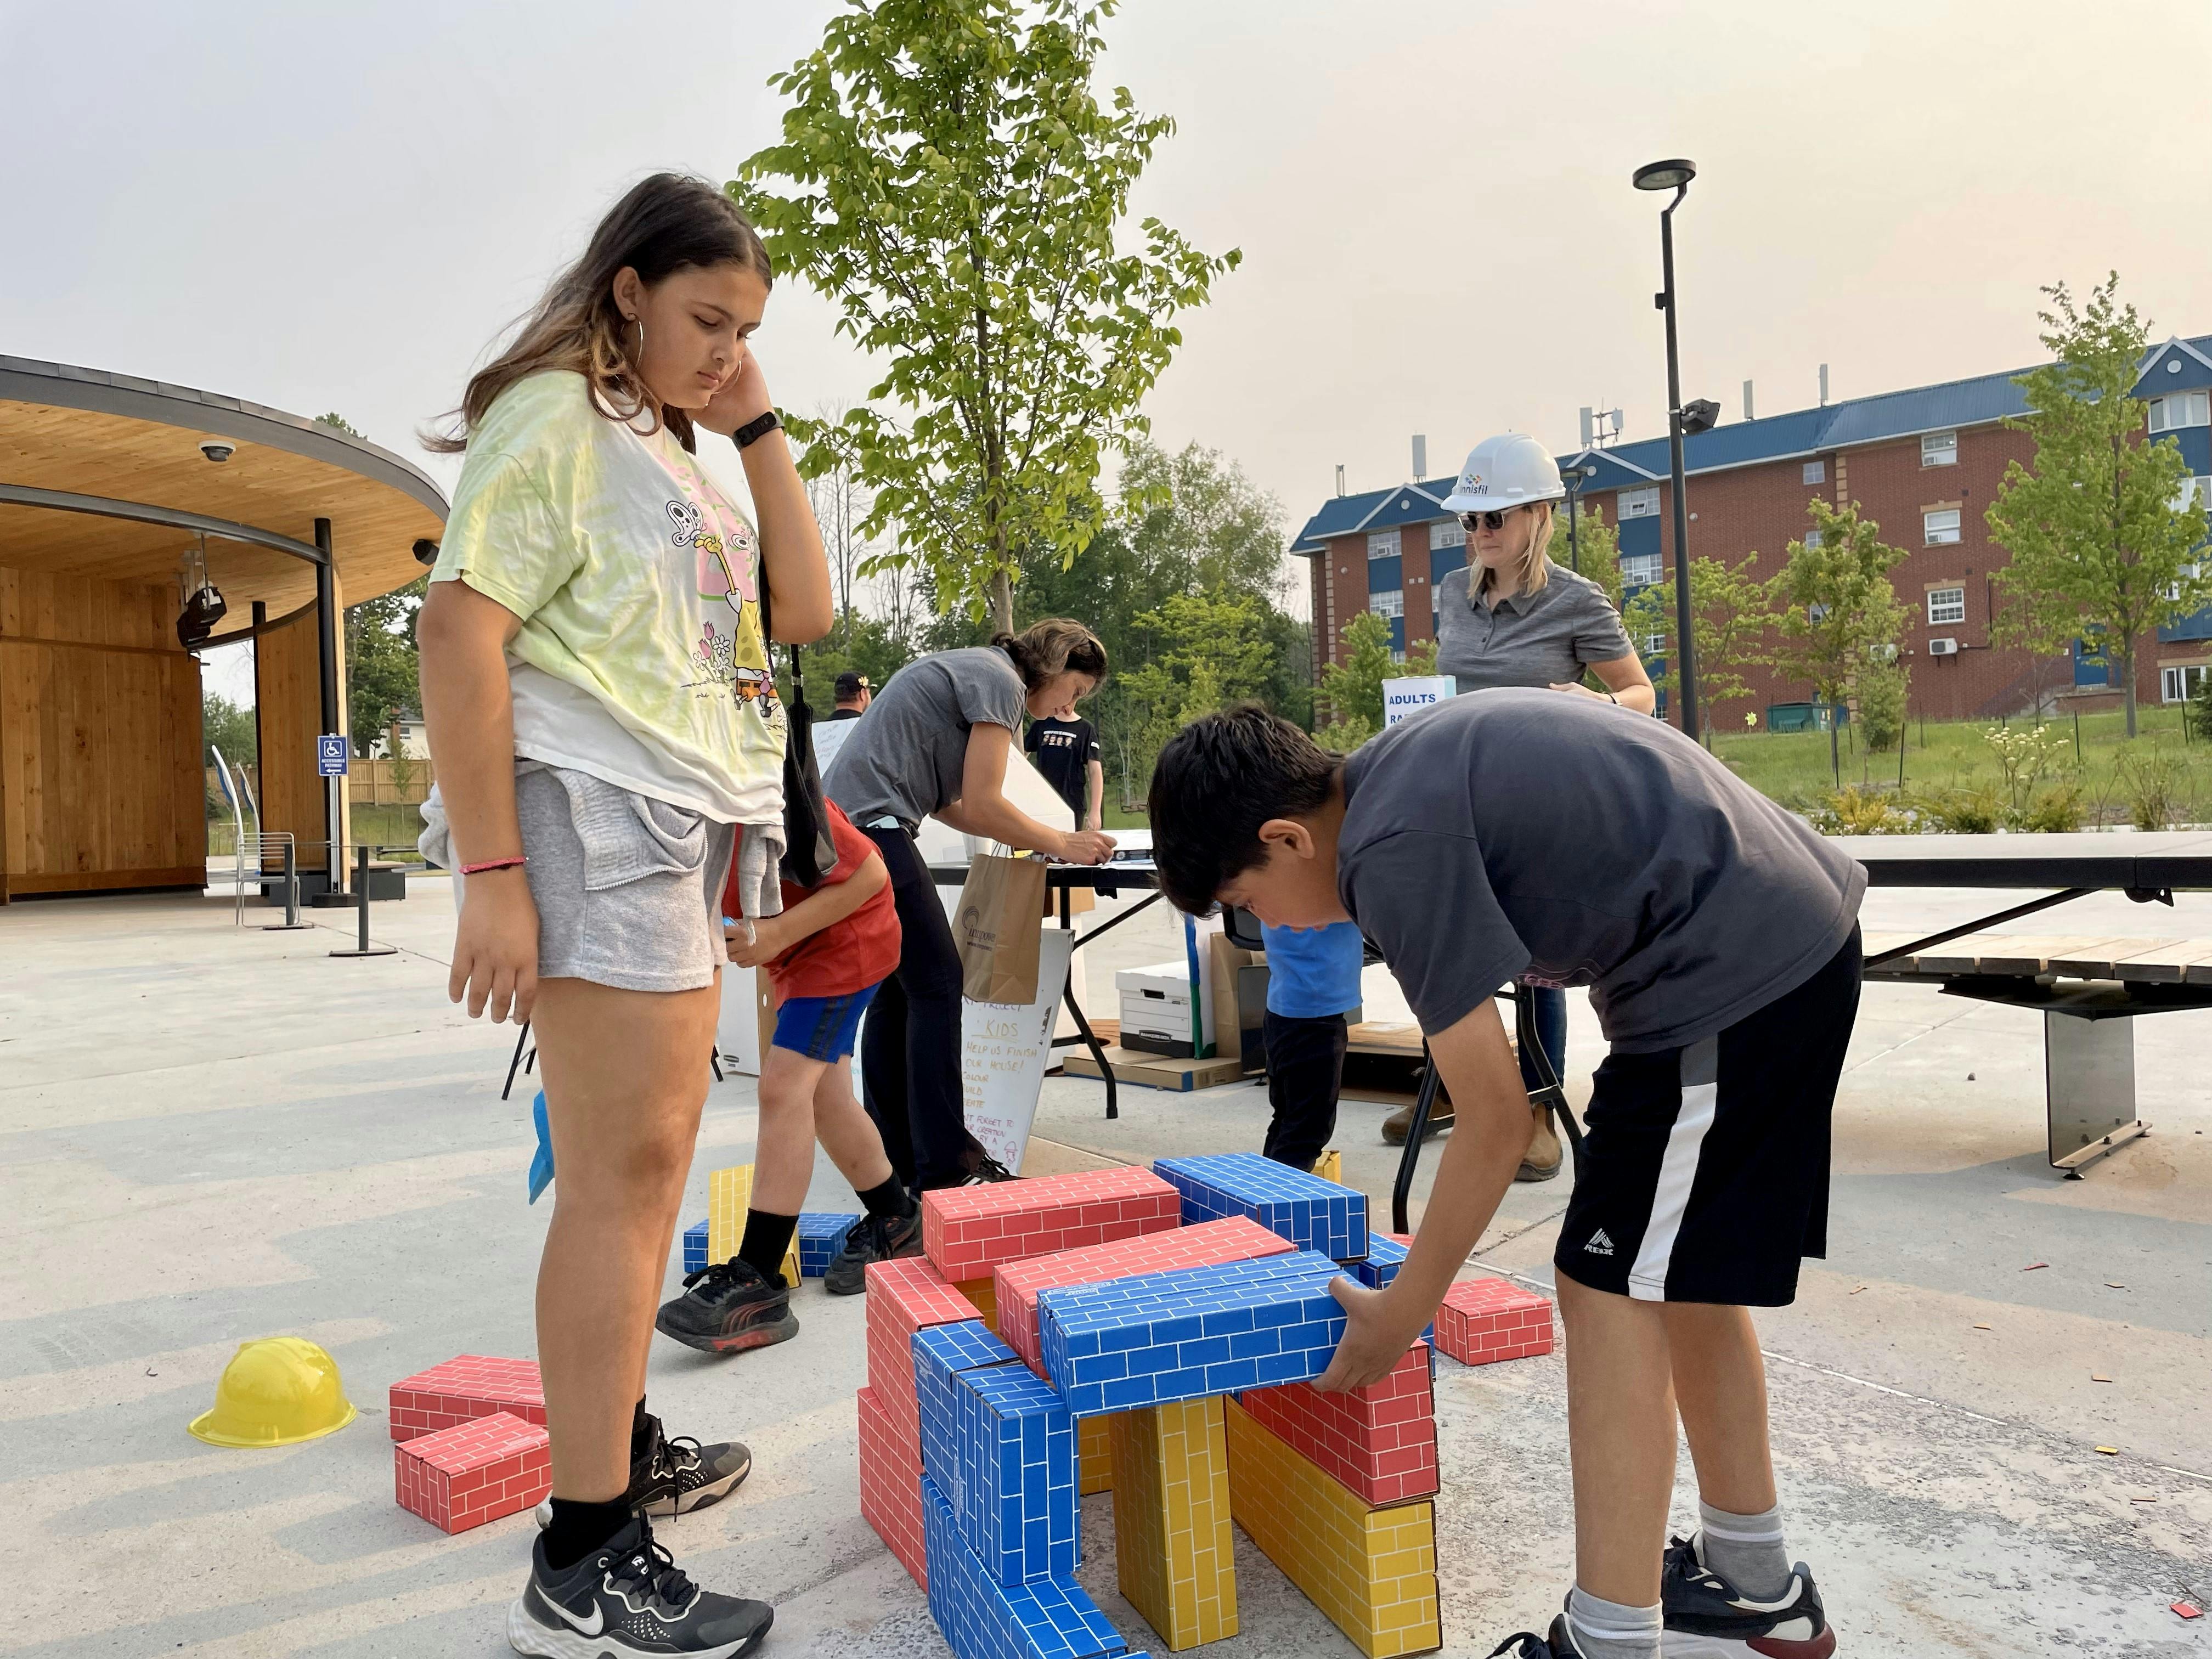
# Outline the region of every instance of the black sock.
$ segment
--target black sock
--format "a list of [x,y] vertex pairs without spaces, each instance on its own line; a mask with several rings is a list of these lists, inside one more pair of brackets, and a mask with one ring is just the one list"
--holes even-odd
[[645,1398],[641,1397],[635,1408],[630,1437],[630,1461],[635,1463],[645,1451],[652,1430],[653,1420],[647,1414]]
[[915,1213],[916,1207],[913,1197],[895,1173],[884,1182],[858,1194],[869,1215],[895,1219],[908,1218]]
[[623,1530],[633,1517],[626,1498],[598,1504],[553,1497],[551,1500],[551,1521],[543,1537],[547,1565],[555,1571],[568,1569]]
[[755,1208],[749,1211],[737,1256],[754,1267],[773,1284],[782,1284],[781,1269],[794,1235],[798,1218],[794,1215],[781,1215]]

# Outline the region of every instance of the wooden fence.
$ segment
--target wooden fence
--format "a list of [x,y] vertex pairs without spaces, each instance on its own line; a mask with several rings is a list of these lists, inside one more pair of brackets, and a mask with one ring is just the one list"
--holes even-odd
[[[347,778],[348,800],[354,806],[419,805],[427,799],[434,777],[428,760],[401,761],[353,758]],[[232,771],[242,777],[257,802],[261,799],[261,784],[258,765],[234,765]],[[216,769],[211,766],[205,769],[205,789],[210,803],[219,803],[222,799]]]

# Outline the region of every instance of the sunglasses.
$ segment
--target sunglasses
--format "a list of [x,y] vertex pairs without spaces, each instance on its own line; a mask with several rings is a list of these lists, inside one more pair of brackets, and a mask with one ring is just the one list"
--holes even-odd
[[1500,531],[1508,519],[1523,508],[1517,507],[1496,511],[1462,513],[1459,517],[1462,528],[1471,533],[1481,528],[1494,532]]

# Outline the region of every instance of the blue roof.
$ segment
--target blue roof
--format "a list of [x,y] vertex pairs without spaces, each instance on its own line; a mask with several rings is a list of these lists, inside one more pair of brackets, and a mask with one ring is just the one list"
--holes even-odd
[[[1720,426],[1685,441],[1685,471],[1695,474],[1997,421],[2027,412],[2018,380],[2029,370],[2021,368]],[[1318,553],[1327,538],[1445,516],[1441,507],[1455,478],[1447,478],[1332,499],[1310,518],[1290,546],[1293,554]],[[1580,462],[1600,469],[1585,489],[1619,489],[1667,476],[1670,465],[1668,440],[1661,437],[1559,457],[1563,465]],[[2162,390],[2212,384],[2212,336],[2163,342],[2147,355],[2136,395],[2152,397]],[[2183,373],[2169,374],[2162,365],[2171,356],[2183,363]]]

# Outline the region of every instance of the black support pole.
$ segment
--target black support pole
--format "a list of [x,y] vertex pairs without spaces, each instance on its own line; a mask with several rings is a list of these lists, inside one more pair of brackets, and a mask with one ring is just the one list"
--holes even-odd
[[1687,191],[1684,184],[1662,214],[1663,294],[1668,373],[1672,520],[1677,610],[1676,672],[1680,707],[1680,729],[1696,741],[1699,737],[1692,617],[1692,611],[1686,527],[1685,466],[1677,332],[1677,299],[1674,279],[1671,216]]
[[[337,627],[338,620],[334,574],[331,558],[332,542],[331,520],[318,517],[313,523],[315,544],[325,557],[316,567],[316,603],[319,677],[319,732],[327,733],[338,730]],[[334,895],[342,890],[343,879],[343,779],[325,779],[326,860],[328,890]]]

